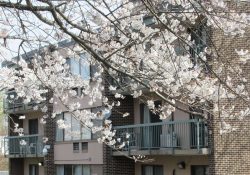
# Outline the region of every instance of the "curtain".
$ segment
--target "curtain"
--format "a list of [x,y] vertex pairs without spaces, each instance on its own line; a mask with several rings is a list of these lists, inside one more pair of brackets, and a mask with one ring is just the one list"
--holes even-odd
[[29,175],[36,175],[37,170],[37,166],[35,165],[28,165],[30,166],[29,169]]
[[82,175],[82,165],[73,165],[73,175]]
[[56,168],[56,175],[64,175],[64,166],[62,165],[57,165]]
[[91,170],[90,165],[83,165],[83,175],[91,175]]
[[163,175],[163,166],[154,166],[154,175]]
[[72,175],[72,171],[73,173],[72,169],[72,165],[64,165],[64,174],[62,175]]
[[[143,166],[143,175],[154,175],[153,168],[153,166]],[[157,173],[157,175],[158,175],[158,174]]]

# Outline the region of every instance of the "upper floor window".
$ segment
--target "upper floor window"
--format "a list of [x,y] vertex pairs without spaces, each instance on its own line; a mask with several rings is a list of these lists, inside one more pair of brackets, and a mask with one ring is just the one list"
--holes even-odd
[[89,80],[90,78],[90,64],[88,58],[89,57],[85,54],[82,54],[81,53],[80,58],[71,57],[67,59],[67,62],[70,68],[70,71],[72,74],[81,76],[84,80]]
[[193,43],[191,47],[190,48],[190,54],[192,58],[194,65],[198,65],[199,64],[199,60],[198,55],[199,54],[207,47],[207,32],[206,25],[205,23],[201,23],[196,26],[197,27],[191,28],[189,29],[191,36],[191,41],[193,41]]
[[75,118],[72,114],[68,112],[65,112],[63,113],[57,117],[58,120],[63,119],[66,126],[64,129],[60,129],[57,125],[56,136],[56,141],[64,141],[79,140],[83,140],[87,139],[88,140],[92,138],[91,131],[90,129],[81,125],[80,121]]

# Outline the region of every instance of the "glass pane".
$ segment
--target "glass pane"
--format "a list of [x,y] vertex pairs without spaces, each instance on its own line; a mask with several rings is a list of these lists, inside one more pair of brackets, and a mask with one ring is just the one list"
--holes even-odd
[[82,175],[82,166],[80,165],[74,165],[73,168],[73,172],[74,170],[73,175]]
[[[57,124],[56,127],[56,141],[63,141],[63,129],[59,129]],[[62,114],[61,114],[57,116],[57,120],[63,119],[62,118]]]
[[193,175],[206,175],[207,171],[206,173],[206,167],[208,166],[199,165],[201,166],[191,166],[192,174]]
[[82,128],[82,139],[91,139],[91,130],[89,128],[83,127]]
[[205,166],[205,175],[209,175],[209,167],[207,166]]
[[80,73],[80,71],[79,60],[78,60],[75,58],[71,58],[70,60],[71,66],[70,64],[71,73],[75,75],[79,75]]
[[72,175],[72,165],[64,165],[64,175]]
[[29,119],[29,135],[31,135],[38,134],[38,119]]
[[72,116],[72,140],[80,140],[80,121],[79,121]]
[[68,126],[63,130],[65,131],[64,134],[65,134],[64,139],[66,141],[68,141],[72,139],[71,136],[71,114],[69,113],[64,113],[64,118],[66,126]]
[[[92,121],[94,124],[94,126],[101,127],[103,124],[103,120],[97,119],[96,119]],[[101,131],[97,131],[99,132],[93,133],[92,138],[93,139],[98,139],[96,138],[100,137],[101,133]]]
[[90,165],[83,165],[83,175],[90,175],[91,172]]
[[57,175],[64,175],[64,166],[62,165],[57,165],[56,170]]
[[29,175],[38,175],[38,165],[29,165]]
[[163,175],[163,166],[154,166],[154,175]]
[[81,65],[80,63],[81,73],[81,77],[86,80],[89,80],[90,76],[90,66],[87,56],[83,54],[82,56],[81,54],[81,63],[80,61]]
[[143,166],[143,175],[154,175],[153,172],[153,166]]
[[197,167],[195,170],[195,175],[203,175],[204,174],[204,170],[203,167]]

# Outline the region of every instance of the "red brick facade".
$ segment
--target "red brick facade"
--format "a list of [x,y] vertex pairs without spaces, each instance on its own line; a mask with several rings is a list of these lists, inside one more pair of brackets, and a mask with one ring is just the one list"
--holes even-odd
[[[225,120],[238,130],[227,134],[219,134],[221,120],[218,115],[219,114],[214,114],[214,117],[212,118],[210,127],[211,131],[210,139],[211,143],[210,147],[211,149],[211,155],[209,155],[209,175],[246,175],[250,174],[250,119],[247,117],[241,121],[238,119]],[[216,46],[219,50],[221,59],[228,61],[228,64],[233,65],[236,60],[237,62],[235,49],[242,50],[250,49],[250,27],[248,29],[243,37],[233,37],[223,36],[220,32],[214,31],[212,33],[212,39]],[[250,12],[250,2],[240,2],[237,4],[232,4],[232,8],[235,8],[237,12]],[[243,73],[245,77],[248,81],[246,85],[249,92],[250,86],[250,64],[249,62],[246,64],[241,66]],[[236,112],[246,108],[242,108],[246,106],[242,100],[238,99],[233,100],[239,104],[235,106]],[[229,101],[222,101],[221,106],[229,103]],[[235,78],[232,74],[231,77]]]

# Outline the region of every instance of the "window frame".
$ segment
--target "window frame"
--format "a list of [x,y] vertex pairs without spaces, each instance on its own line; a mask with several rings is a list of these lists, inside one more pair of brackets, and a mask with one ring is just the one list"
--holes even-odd
[[190,52],[191,59],[194,65],[195,66],[199,66],[199,60],[197,60],[198,55],[196,54],[199,54],[204,51],[204,50],[208,44],[208,31],[206,31],[206,27],[208,30],[208,27],[206,21],[202,22],[198,22],[200,23],[194,26],[195,27],[190,27],[189,30],[191,37],[191,41],[195,42],[194,43],[189,49],[189,54]]
[[80,149],[80,143],[78,142],[73,142],[72,147],[73,145],[73,152],[75,153],[79,153]]
[[33,175],[31,172],[32,167],[36,168],[35,169],[35,175],[39,175],[39,168],[38,164],[29,164],[29,175]]
[[145,175],[145,167],[152,167],[153,171],[153,174],[151,175],[158,175],[160,174],[156,174],[155,170],[157,169],[155,168],[162,168],[162,174],[160,175],[164,175],[164,166],[162,165],[157,165],[147,164],[143,164],[141,167],[141,175]]
[[89,164],[65,164],[61,165],[57,165],[56,168],[56,175],[58,175],[59,172],[58,171],[59,167],[63,169],[63,171],[59,171],[64,173],[59,175],[64,175],[65,173],[65,167],[69,167],[71,171],[71,175],[74,175],[74,169],[75,171],[74,167],[77,166],[81,166],[81,175],[85,175],[84,172],[84,170],[87,170],[83,167],[88,167],[88,171],[89,170],[87,175],[91,175],[92,171],[92,166]]
[[199,168],[197,167],[202,168],[203,168],[203,175],[206,175],[206,173],[209,173],[209,168],[208,170],[209,166],[207,165],[191,165],[190,167],[190,171],[191,175],[195,175],[194,172],[195,174],[194,169],[195,168]]
[[[82,133],[83,129],[85,128],[86,130],[89,128],[84,127],[80,122],[79,120],[80,128],[79,139],[74,139],[74,136],[69,136],[72,138],[70,139],[65,139],[66,133],[65,129],[67,129],[69,128],[59,129],[57,124],[56,126],[56,142],[75,142],[83,140],[93,140],[93,135],[90,129],[89,133],[90,131],[90,138],[87,139],[83,138]],[[70,132],[75,131],[71,129],[73,128],[72,125],[72,118],[74,118],[70,112],[62,112],[61,114],[57,116],[57,120],[61,119],[65,121],[65,114],[69,113],[71,117],[70,118]],[[58,132],[62,132],[62,137],[61,134],[59,138],[58,133]]]
[[[73,57],[67,57],[66,60],[67,65],[68,63],[70,73],[74,75],[79,75],[82,79],[86,80],[90,80],[91,78],[91,64],[89,63],[88,56],[86,54],[82,53],[80,54],[79,55],[79,61],[77,58]],[[78,68],[78,72],[76,73],[73,72],[73,69],[72,64],[74,60],[77,64]],[[85,68],[88,67],[88,75],[86,75],[86,78],[84,74],[82,76],[83,70],[81,70]],[[88,66],[87,64],[88,62]]]
[[83,153],[89,152],[88,151],[88,142],[81,142],[81,149]]

